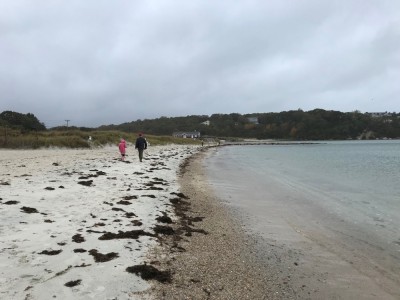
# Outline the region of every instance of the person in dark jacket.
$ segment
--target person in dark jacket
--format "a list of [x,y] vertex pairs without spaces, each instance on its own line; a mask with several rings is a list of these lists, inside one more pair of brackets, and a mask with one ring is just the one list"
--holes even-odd
[[147,150],[147,142],[145,138],[143,137],[142,133],[139,133],[139,137],[136,139],[135,148],[136,149],[138,149],[139,157],[140,162],[142,162],[143,157],[143,153],[146,148]]

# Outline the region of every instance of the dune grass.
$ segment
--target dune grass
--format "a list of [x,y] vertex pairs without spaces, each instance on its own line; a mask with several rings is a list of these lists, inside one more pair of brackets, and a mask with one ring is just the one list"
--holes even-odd
[[[101,147],[107,145],[117,145],[122,137],[129,143],[134,143],[137,137],[136,135],[120,131],[103,131],[57,130],[52,130],[36,132],[23,132],[20,130],[0,127],[0,148],[23,149],[31,149],[56,147],[63,148],[82,148]],[[181,144],[200,144],[201,141],[190,139],[186,139],[169,136],[160,136],[146,135],[147,142],[152,145]]]

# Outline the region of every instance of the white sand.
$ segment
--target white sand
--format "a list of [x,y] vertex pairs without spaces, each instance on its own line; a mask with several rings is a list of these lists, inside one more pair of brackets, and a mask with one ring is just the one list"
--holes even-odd
[[[165,212],[172,218],[173,214],[169,200],[172,192],[179,192],[177,178],[180,162],[197,151],[196,146],[168,146],[150,147],[145,153],[145,159],[141,164],[132,145],[128,145],[126,163],[120,161],[117,146],[86,150],[67,150],[63,149],[43,150],[0,150],[0,299],[141,299],[140,292],[149,288],[150,284],[134,274],[126,272],[127,267],[144,263],[149,250],[157,244],[157,237],[141,236],[137,239],[124,239],[102,240],[97,239],[105,232],[117,233],[141,229],[153,235],[153,228],[157,223],[156,218]],[[102,254],[117,253],[118,257],[106,262],[95,262],[94,257],[88,253],[92,248]],[[39,254],[43,251],[62,250],[58,255]],[[38,213],[25,213],[21,207],[35,208]],[[80,284],[72,287],[65,286],[66,282],[81,280]],[[72,240],[78,233],[84,238],[84,242],[78,243]],[[93,180],[92,186],[85,186],[77,182]],[[154,186],[163,190],[149,190],[152,180]],[[136,196],[138,199],[124,200],[127,196]],[[83,249],[87,252],[74,252],[74,249]],[[137,215],[132,217],[125,216],[127,212]],[[116,204],[121,200],[130,202],[124,204]],[[139,226],[131,221],[142,222]]]

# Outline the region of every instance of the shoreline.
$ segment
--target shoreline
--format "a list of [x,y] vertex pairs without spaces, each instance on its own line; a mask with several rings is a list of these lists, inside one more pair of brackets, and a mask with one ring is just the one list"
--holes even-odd
[[[395,284],[387,278],[377,277],[379,270],[370,270],[368,265],[354,260],[357,254],[342,251],[338,240],[323,241],[321,237],[329,234],[318,227],[306,234],[289,221],[294,218],[303,225],[308,224],[308,218],[298,219],[296,215],[283,209],[282,214],[274,215],[280,209],[280,204],[272,201],[271,214],[265,215],[275,227],[277,236],[272,236],[254,233],[248,222],[249,215],[231,205],[226,201],[215,194],[206,174],[204,161],[214,148],[209,147],[189,157],[182,166],[179,180],[180,190],[184,195],[188,204],[184,215],[179,216],[174,228],[188,225],[188,220],[200,218],[200,221],[189,223],[194,232],[190,236],[176,235],[165,239],[155,253],[155,262],[161,269],[171,271],[173,282],[165,284],[155,284],[150,290],[151,299],[306,299],[377,299],[395,299],[396,289]],[[355,241],[348,241],[350,250]],[[312,211],[318,214],[318,208]]]
[[[277,239],[254,235],[245,221],[248,217],[215,194],[206,174],[206,158],[220,148],[215,146],[204,147],[169,145],[148,148],[143,164],[138,162],[137,153],[128,148],[127,162],[120,162],[117,146],[88,150],[49,149],[45,150],[1,150],[0,162],[3,166],[0,173],[0,263],[2,267],[0,273],[1,297],[31,300],[60,298],[69,300],[94,298],[114,299],[291,299],[346,299],[362,294],[364,299],[374,299],[375,285],[354,273],[352,264],[346,263],[352,254],[340,253],[335,255],[319,246],[316,234],[306,237],[296,230],[282,228],[279,239],[290,236],[303,239],[298,244],[282,243]],[[361,280],[356,288],[343,279],[345,275]],[[267,217],[277,226],[280,221],[273,214]],[[390,295],[380,294],[382,299],[394,299]],[[333,275],[336,281],[329,280],[328,274]]]
[[207,151],[213,151],[209,147],[189,157],[181,167],[181,172],[179,180],[180,189],[187,199],[188,206],[184,216],[180,216],[178,222],[173,226],[177,229],[193,219],[202,220],[195,222],[189,222],[194,232],[188,236],[171,236],[163,240],[161,247],[157,247],[153,253],[153,258],[160,268],[170,270],[173,276],[172,283],[155,283],[151,289],[144,294],[150,294],[152,299],[295,299],[296,295],[290,285],[290,274],[283,269],[281,262],[277,268],[276,261],[267,266],[255,250],[258,243],[257,239],[246,234],[239,220],[213,193],[207,182],[203,164]]

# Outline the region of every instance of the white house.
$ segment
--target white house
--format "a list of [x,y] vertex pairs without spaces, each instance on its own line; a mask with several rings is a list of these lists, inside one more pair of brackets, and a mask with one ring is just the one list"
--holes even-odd
[[259,124],[258,119],[258,118],[259,117],[248,117],[247,119],[250,123],[258,125],[256,124]]
[[200,138],[200,132],[196,131],[192,131],[194,132],[174,132],[173,135],[174,137],[189,138]]

